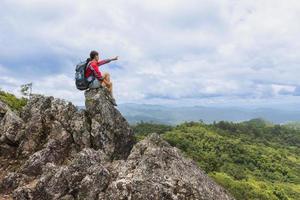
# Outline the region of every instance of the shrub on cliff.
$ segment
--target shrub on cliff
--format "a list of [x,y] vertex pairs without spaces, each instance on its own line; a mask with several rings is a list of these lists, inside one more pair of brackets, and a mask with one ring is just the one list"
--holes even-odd
[[12,110],[15,110],[20,111],[24,105],[25,106],[27,103],[27,99],[23,97],[22,98],[18,98],[14,95],[10,93],[6,92],[5,92],[0,89],[0,100],[7,104]]

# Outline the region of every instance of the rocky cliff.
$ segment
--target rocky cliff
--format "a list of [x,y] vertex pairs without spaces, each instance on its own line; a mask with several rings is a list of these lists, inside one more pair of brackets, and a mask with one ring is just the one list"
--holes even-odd
[[155,133],[138,143],[134,143],[133,133],[127,122],[117,109],[112,105],[105,89],[96,89],[85,92],[86,103],[86,110],[79,110],[72,104],[63,100],[37,95],[33,96],[20,113],[15,113],[1,101],[0,104],[0,199],[15,199],[20,200],[35,199],[62,199],[66,200],[85,199],[110,199],[114,200],[121,199],[179,199],[194,199],[221,200],[233,199],[224,189],[215,183],[192,161],[183,157],[179,150],[171,146]]

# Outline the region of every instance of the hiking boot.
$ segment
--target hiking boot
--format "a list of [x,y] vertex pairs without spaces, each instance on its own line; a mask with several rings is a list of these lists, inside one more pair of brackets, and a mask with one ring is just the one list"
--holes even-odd
[[115,106],[117,106],[115,99],[112,97],[111,99],[111,103]]

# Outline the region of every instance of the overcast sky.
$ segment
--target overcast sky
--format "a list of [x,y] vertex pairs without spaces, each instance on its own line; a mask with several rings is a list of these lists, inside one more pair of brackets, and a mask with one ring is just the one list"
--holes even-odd
[[102,59],[118,55],[120,60],[100,67],[100,70],[110,72],[114,85],[115,96],[118,103],[137,103],[187,105],[273,105],[295,104],[300,102],[300,81],[299,77],[300,67],[300,0],[194,0],[126,0],[77,1],[71,0],[39,0],[0,0],[0,88],[18,94],[20,84],[33,82],[33,92],[67,99],[78,105],[84,105],[84,93],[75,89],[74,81],[74,67],[81,60],[85,60],[91,50],[98,50]]

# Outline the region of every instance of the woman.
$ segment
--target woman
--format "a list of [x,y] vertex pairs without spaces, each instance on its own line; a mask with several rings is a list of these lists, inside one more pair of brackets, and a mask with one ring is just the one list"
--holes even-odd
[[112,83],[110,80],[110,74],[106,72],[102,74],[99,70],[99,66],[103,65],[110,62],[118,59],[118,56],[115,57],[111,59],[100,60],[99,55],[100,54],[96,51],[91,51],[90,54],[90,58],[87,59],[88,63],[87,70],[86,68],[85,76],[90,83],[89,86],[89,88],[98,88],[102,86],[106,87],[110,93],[110,94],[112,98],[112,102],[116,107],[117,105],[114,98],[113,97],[113,88]]

